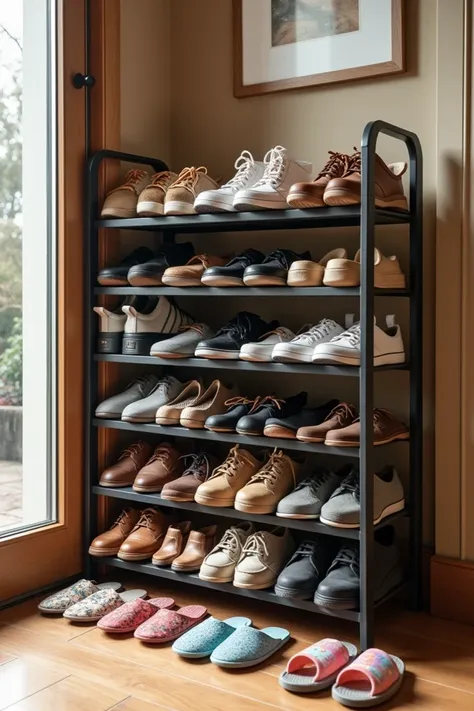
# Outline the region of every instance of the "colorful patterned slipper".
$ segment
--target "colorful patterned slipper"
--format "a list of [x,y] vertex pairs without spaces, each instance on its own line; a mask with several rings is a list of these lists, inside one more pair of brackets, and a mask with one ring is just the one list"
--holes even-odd
[[332,698],[341,704],[353,708],[368,708],[384,703],[393,697],[399,690],[403,682],[405,666],[402,660],[379,649],[373,648],[361,654],[355,661],[340,672],[332,689]]
[[123,634],[132,632],[140,625],[156,614],[157,608],[162,609],[170,609],[174,607],[175,601],[171,598],[156,598],[148,600],[138,599],[125,603],[111,612],[107,614],[98,621],[97,626],[108,633]]
[[257,665],[271,656],[290,639],[290,633],[285,628],[271,627],[260,630],[246,626],[239,628],[226,640],[215,649],[210,658],[211,662],[221,667],[243,668]]
[[85,579],[81,579],[69,587],[58,592],[48,597],[38,605],[38,609],[45,614],[62,614],[71,606],[80,601],[101,590],[110,590],[117,591],[122,590],[122,584],[115,582],[108,582],[100,584]]
[[172,650],[182,657],[189,658],[201,658],[210,656],[215,649],[235,632],[239,628],[243,626],[249,626],[253,623],[249,618],[243,617],[234,617],[222,621],[210,616],[209,618],[186,633],[174,642]]
[[340,671],[357,658],[357,648],[352,644],[332,639],[323,639],[291,657],[285,671],[280,675],[279,682],[282,687],[289,691],[299,693],[309,693],[329,688],[333,685]]
[[192,627],[201,622],[207,614],[207,608],[200,605],[190,605],[179,609],[178,611],[165,610],[161,610],[135,630],[134,636],[144,642],[155,644],[165,643],[176,639]]
[[146,598],[148,593],[144,590],[130,590],[119,594],[110,588],[105,590],[101,590],[75,604],[66,610],[63,615],[66,618],[78,622],[89,622],[98,621],[107,614],[122,606],[125,603],[130,602],[139,598]]

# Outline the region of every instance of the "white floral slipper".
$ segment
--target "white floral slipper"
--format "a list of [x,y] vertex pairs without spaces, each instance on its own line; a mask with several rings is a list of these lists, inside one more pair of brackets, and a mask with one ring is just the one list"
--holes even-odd
[[71,621],[82,622],[90,622],[97,621],[114,610],[126,603],[140,598],[145,599],[148,593],[144,590],[130,590],[119,594],[113,590],[109,589],[105,589],[97,592],[71,606],[64,612],[63,616]]
[[101,590],[109,590],[118,591],[122,590],[122,584],[115,582],[107,582],[102,584],[98,584],[93,581],[81,579],[69,587],[55,593],[44,600],[38,605],[38,609],[45,614],[63,614],[68,608],[95,593]]

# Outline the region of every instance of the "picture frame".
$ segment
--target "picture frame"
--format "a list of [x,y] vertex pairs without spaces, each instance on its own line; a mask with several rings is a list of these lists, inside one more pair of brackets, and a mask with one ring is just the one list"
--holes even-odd
[[234,92],[236,99],[295,89],[364,79],[405,72],[404,0],[233,0]]

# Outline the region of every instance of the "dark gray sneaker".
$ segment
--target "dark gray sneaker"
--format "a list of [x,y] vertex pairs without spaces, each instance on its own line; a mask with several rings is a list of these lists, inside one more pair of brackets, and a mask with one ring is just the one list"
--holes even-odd
[[325,575],[334,553],[334,545],[332,541],[325,540],[326,536],[320,536],[312,540],[304,540],[279,575],[275,587],[275,592],[278,596],[304,600],[312,599],[319,583]]
[[[314,599],[315,604],[331,609],[345,610],[359,609],[360,589],[360,563],[358,542],[343,545],[331,565],[325,578],[318,586]],[[399,551],[395,541],[395,531],[392,526],[388,526],[375,533],[375,560],[374,567],[375,601],[381,600],[403,582],[403,570],[401,565]]]
[[322,507],[329,499],[331,495],[341,484],[341,475],[331,472],[326,467],[318,467],[314,473],[300,482],[293,491],[281,500],[278,505],[276,515],[280,517],[294,519],[315,519],[319,518]]

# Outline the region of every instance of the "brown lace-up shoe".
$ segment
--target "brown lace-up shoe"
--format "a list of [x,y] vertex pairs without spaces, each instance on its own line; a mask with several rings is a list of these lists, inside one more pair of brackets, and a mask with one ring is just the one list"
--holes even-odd
[[237,492],[234,506],[236,510],[258,514],[273,513],[280,500],[295,488],[297,475],[299,470],[299,464],[293,460],[281,450],[275,449],[264,466],[251,478],[247,485]]
[[176,501],[181,502],[194,501],[195,494],[199,486],[208,479],[214,469],[218,464],[218,460],[212,455],[202,453],[185,455],[182,460],[189,463],[181,477],[166,484],[163,488],[161,493],[161,497],[166,500]]
[[303,182],[295,183],[291,188],[287,200],[288,204],[292,207],[297,208],[325,207],[323,196],[326,188],[330,180],[343,175],[349,167],[350,155],[329,151],[329,159],[317,177],[311,182]]
[[[378,408],[374,410],[373,417],[374,437],[373,442],[375,446],[387,444],[395,440],[409,440],[409,431],[406,425],[402,422],[398,420],[387,410]],[[343,447],[360,447],[360,435],[361,431],[360,418],[357,418],[352,424],[344,428],[329,431],[326,436],[325,444],[330,446]]]
[[202,192],[209,190],[214,190],[219,187],[218,183],[207,174],[207,168],[201,166],[197,168],[193,167],[185,168],[181,171],[174,183],[170,186],[166,194],[164,206],[164,215],[179,215],[196,214],[194,207],[194,202],[197,196]]
[[169,519],[159,512],[151,508],[142,511],[140,518],[130,534],[121,546],[117,554],[120,559],[130,561],[144,560],[152,557],[160,547],[164,539],[165,533],[169,524]]
[[[408,204],[404,192],[402,178],[407,169],[407,162],[399,162],[388,165],[376,154],[375,161],[375,203],[378,208],[399,208],[407,210]],[[324,192],[324,203],[331,206],[342,206],[359,204],[361,200],[361,155],[359,150],[352,156],[346,170],[342,176],[333,178],[328,184]]]
[[168,443],[164,443],[157,446],[153,454],[146,465],[142,468],[136,477],[133,484],[133,489],[139,492],[146,493],[159,492],[165,484],[179,477],[183,471],[183,463],[180,457],[180,452]]
[[195,495],[195,501],[200,504],[209,506],[222,507],[233,506],[236,493],[247,484],[251,477],[261,468],[261,463],[249,452],[236,445],[230,451],[225,461],[213,471],[211,477],[199,486]]
[[184,572],[190,572],[199,570],[206,556],[214,547],[216,543],[216,536],[217,526],[213,525],[198,530],[190,532],[185,548],[181,555],[174,560],[171,566],[173,570]]
[[341,403],[333,409],[322,423],[318,425],[303,427],[299,428],[296,435],[297,439],[306,442],[316,443],[325,441],[328,432],[347,427],[353,423],[359,415],[354,406],[347,403]]
[[141,512],[132,508],[126,508],[120,514],[115,522],[108,531],[106,531],[95,538],[91,543],[89,549],[89,554],[96,557],[100,557],[115,556],[124,542],[138,522]]
[[162,545],[159,549],[153,556],[152,563],[158,566],[169,566],[182,553],[186,544],[191,528],[191,521],[185,521],[169,526]]
[[149,459],[153,451],[152,446],[144,442],[138,442],[125,449],[115,464],[105,469],[102,473],[100,479],[100,485],[106,487],[123,487],[132,485],[138,473],[145,465]]

